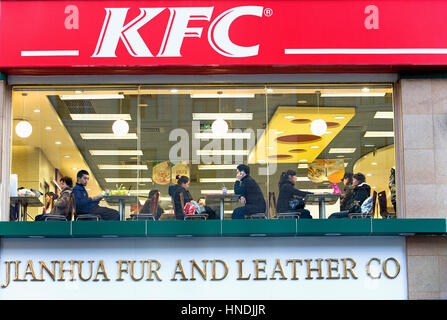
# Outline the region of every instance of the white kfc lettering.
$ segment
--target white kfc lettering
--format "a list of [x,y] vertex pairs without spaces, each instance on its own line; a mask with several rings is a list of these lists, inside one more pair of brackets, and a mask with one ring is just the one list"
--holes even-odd
[[[135,57],[154,57],[139,33],[139,29],[167,8],[140,8],[140,15],[128,23],[124,25],[129,8],[105,8],[106,15],[93,57],[116,57],[116,51],[119,41],[123,42],[129,54]],[[189,21],[199,20],[210,21],[214,7],[197,7],[195,8],[168,8],[170,15],[162,42],[157,57],[181,57],[181,47],[185,38],[201,38],[203,27],[188,27]],[[211,24],[208,33],[208,41],[212,48],[220,54],[229,57],[246,57],[258,55],[259,45],[247,47],[237,45],[230,40],[229,33],[230,26],[237,18],[247,15],[262,17],[264,7],[256,6],[243,6],[230,9],[219,15]]]

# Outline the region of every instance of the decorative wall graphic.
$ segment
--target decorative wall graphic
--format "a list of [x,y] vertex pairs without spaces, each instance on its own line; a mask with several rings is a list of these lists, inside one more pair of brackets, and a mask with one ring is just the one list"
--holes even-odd
[[170,161],[165,161],[154,165],[152,175],[152,179],[154,183],[163,185],[168,184],[169,184],[171,177],[171,166]]

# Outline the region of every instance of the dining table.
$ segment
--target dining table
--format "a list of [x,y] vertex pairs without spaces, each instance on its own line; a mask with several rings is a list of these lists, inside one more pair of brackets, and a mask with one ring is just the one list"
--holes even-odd
[[17,205],[17,209],[18,215],[17,220],[20,221],[27,221],[27,211],[28,207],[43,207],[44,205],[39,198],[40,197],[16,196],[11,196],[10,199],[10,203],[16,205]]
[[319,194],[307,194],[304,198],[306,205],[318,205],[319,207],[319,219],[326,219],[326,205],[332,205],[336,203],[340,197],[340,194],[328,193],[323,193]]

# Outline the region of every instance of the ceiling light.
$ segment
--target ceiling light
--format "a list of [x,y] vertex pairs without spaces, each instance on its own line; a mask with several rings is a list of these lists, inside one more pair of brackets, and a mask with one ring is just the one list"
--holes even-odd
[[197,150],[196,153],[198,155],[248,155],[249,151],[247,150]]
[[386,93],[384,92],[380,93],[376,93],[366,92],[368,93],[362,92],[358,92],[360,93],[331,93],[321,94],[321,97],[381,97],[385,96]]
[[320,148],[320,146],[310,146],[311,149],[316,149]]
[[173,93],[177,93],[178,91],[178,89],[171,89],[170,92]]
[[377,164],[378,163],[374,162],[370,164],[376,166]]
[[284,116],[285,119],[295,119],[295,116]]
[[303,159],[299,160],[299,162],[308,162],[308,160],[306,159]]
[[375,145],[373,144],[366,144],[363,146],[368,147],[375,147]]
[[212,124],[211,128],[214,135],[221,136],[225,135],[228,131],[228,125],[226,121],[222,119],[216,119]]
[[129,126],[127,122],[127,121],[121,119],[115,121],[112,126],[112,130],[114,133],[116,135],[120,137],[127,135],[127,134],[129,130]]
[[308,102],[305,100],[298,100],[297,102],[300,104],[304,104]]
[[79,168],[73,167],[72,170],[77,170]]
[[108,99],[124,99],[124,95],[118,94],[95,95],[81,95],[77,94],[79,95],[61,95],[59,96],[61,100],[89,100]]
[[15,130],[17,135],[22,138],[26,138],[30,136],[32,132],[32,126],[28,121],[24,120],[17,122],[17,124]]
[[143,155],[143,152],[140,150],[90,150],[90,154],[93,155],[97,156],[116,155]]
[[198,165],[198,170],[236,170],[236,169],[238,165],[234,165],[232,164],[230,165]]
[[40,113],[40,110],[39,109],[35,109],[34,111],[33,109],[33,112],[38,113]]
[[361,89],[363,93],[364,92],[368,92],[371,90],[369,88],[365,87]]
[[213,183],[230,182],[235,182],[235,178],[200,178],[199,181],[203,183]]
[[76,90],[75,93],[77,94],[81,94],[84,92],[81,90]]
[[217,94],[191,94],[190,97],[193,98],[254,98],[255,96],[255,94],[227,94],[221,93],[223,94],[219,94],[215,93]]
[[129,114],[69,114],[73,121],[74,120],[95,120],[93,121],[103,120],[107,121],[114,120],[131,120],[131,115]]
[[375,119],[393,119],[394,117],[394,115],[392,111],[377,111],[374,116]]
[[60,145],[62,143],[60,141],[56,141],[55,144]]
[[82,138],[82,139],[86,140],[95,139],[138,139],[136,133],[128,133],[127,135],[123,136],[118,136],[112,133],[82,133],[80,134]]
[[394,132],[392,131],[366,131],[364,135],[365,139],[367,137],[394,137]]
[[150,178],[105,178],[105,181],[108,183],[135,183],[148,182],[152,182],[152,179]]
[[47,126],[43,129],[48,130],[52,130],[52,127],[51,126]]
[[193,113],[192,116],[193,116],[193,120],[215,120],[219,119],[230,120],[252,120],[253,118],[253,113]]
[[100,169],[107,170],[148,170],[147,165],[101,165],[102,164],[98,165],[99,170]]
[[195,139],[250,139],[251,137],[251,133],[237,133],[237,132],[222,134],[224,135],[219,135],[209,132],[205,132],[203,133],[195,133],[194,135]]
[[275,91],[273,89],[269,88],[268,88],[265,90],[269,93],[273,93]]
[[335,116],[334,119],[345,119],[345,117],[343,116]]
[[356,149],[357,148],[330,148],[329,153],[354,153]]
[[64,155],[64,158],[69,158],[72,157],[68,155]]
[[283,134],[286,132],[282,131],[275,131],[275,134]]
[[311,132],[315,135],[320,136],[327,132],[327,126],[326,122],[322,119],[317,119],[311,122]]

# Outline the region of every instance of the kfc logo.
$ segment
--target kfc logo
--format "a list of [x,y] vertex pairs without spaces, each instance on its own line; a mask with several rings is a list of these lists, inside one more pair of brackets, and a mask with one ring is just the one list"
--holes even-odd
[[[106,15],[93,57],[116,57],[116,50],[119,42],[122,41],[130,55],[134,57],[155,57],[149,49],[146,43],[147,39],[143,39],[139,33],[139,29],[158,15],[165,9],[169,10],[170,15],[161,45],[156,57],[181,57],[181,48],[185,38],[202,38],[203,27],[188,27],[189,21],[210,21],[214,7],[186,7],[186,8],[140,8],[140,14],[133,20],[125,24],[126,19],[129,8],[105,8]],[[262,17],[264,8],[260,6],[241,6],[227,10],[215,18],[211,23],[208,32],[208,42],[215,51],[224,56],[237,58],[254,56],[258,55],[259,45],[251,46],[241,46],[231,41],[229,31],[231,25],[237,18],[248,15]]]

